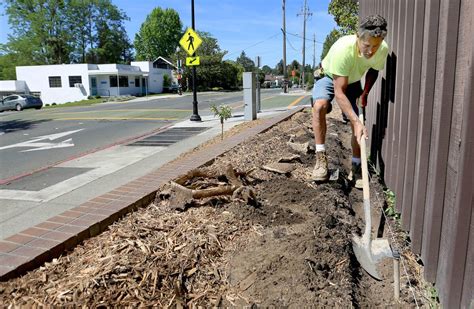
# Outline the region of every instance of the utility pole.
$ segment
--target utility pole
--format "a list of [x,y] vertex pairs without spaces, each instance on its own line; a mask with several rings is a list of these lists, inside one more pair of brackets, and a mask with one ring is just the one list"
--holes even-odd
[[313,33],[313,64],[312,69],[314,72],[315,68],[315,42],[316,44],[315,37],[315,33]]
[[283,24],[283,30],[282,28],[283,36],[283,74],[284,78],[283,79],[283,89],[284,93],[288,93],[288,80],[286,64],[286,31],[285,12],[285,0],[283,0],[282,6]]
[[306,28],[306,23],[307,17],[312,15],[312,13],[308,12],[307,4],[307,0],[305,0],[304,5],[304,9],[303,7],[302,13],[296,15],[298,16],[303,15],[303,41],[302,60],[302,66],[303,66],[301,78],[302,78],[302,85],[304,89],[305,81],[305,71],[304,73],[305,67],[305,54]]

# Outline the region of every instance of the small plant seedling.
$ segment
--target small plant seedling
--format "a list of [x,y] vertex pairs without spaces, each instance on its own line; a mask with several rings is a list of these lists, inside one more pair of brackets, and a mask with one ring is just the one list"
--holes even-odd
[[388,189],[387,189],[383,192],[385,193],[385,197],[387,204],[388,207],[386,208],[385,213],[386,215],[395,219],[398,220],[400,219],[400,214],[396,212],[395,205],[395,199],[396,201],[395,193],[392,191]]
[[221,140],[223,140],[224,132],[224,121],[231,117],[232,116],[231,111],[231,107],[230,107],[226,105],[221,105],[218,107],[214,104],[210,106],[210,110],[214,113],[214,116],[218,116],[220,118],[221,128]]

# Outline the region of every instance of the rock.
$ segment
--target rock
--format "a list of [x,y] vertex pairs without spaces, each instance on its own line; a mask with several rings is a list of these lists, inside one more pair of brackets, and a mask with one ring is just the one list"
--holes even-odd
[[291,164],[289,163],[284,163],[276,162],[268,165],[263,166],[262,169],[269,171],[274,172],[281,174],[288,174],[296,168]]
[[295,154],[287,157],[281,157],[278,161],[278,162],[285,163],[302,162],[301,157],[301,156]]
[[289,141],[288,143],[287,141],[287,145],[293,149],[294,150],[301,153],[305,154],[309,153],[309,142],[303,143],[304,144],[298,143],[297,143]]
[[330,170],[330,174],[329,179],[331,181],[337,181],[339,178],[339,169],[334,169],[336,170]]

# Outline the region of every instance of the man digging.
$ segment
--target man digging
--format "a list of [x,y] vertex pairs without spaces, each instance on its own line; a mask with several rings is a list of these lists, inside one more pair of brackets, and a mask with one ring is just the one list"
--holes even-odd
[[[359,141],[363,134],[367,137],[367,130],[358,117],[357,98],[363,108],[367,105],[367,97],[378,76],[378,71],[384,68],[389,48],[384,39],[387,33],[387,21],[379,15],[366,16],[361,22],[357,34],[344,36],[335,42],[322,62],[323,71],[325,76],[317,81],[313,90],[313,97],[314,103],[312,113],[312,123],[315,137],[316,151],[316,163],[312,175],[313,181],[328,181],[328,164],[325,147],[326,129],[326,114],[332,110],[332,102],[334,98],[343,112],[350,121],[352,130],[352,167],[349,178],[356,188],[362,189],[360,149]],[[364,74],[366,75],[363,91],[360,81]]]

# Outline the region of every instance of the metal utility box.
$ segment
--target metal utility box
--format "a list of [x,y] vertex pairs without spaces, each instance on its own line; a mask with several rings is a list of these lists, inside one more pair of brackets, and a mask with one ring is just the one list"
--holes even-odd
[[243,79],[244,101],[244,117],[246,121],[254,120],[257,118],[256,95],[256,84],[255,73],[251,72],[243,72]]

